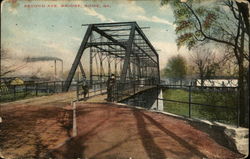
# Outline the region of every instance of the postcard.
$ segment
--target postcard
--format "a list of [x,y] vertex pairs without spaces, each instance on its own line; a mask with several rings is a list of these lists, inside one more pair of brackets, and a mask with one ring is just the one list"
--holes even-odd
[[0,158],[9,159],[51,158],[60,159],[155,159],[178,158],[243,158],[248,156],[249,110],[249,10],[250,6],[248,0],[206,0],[202,1],[196,0],[4,0],[1,4],[0,108]]

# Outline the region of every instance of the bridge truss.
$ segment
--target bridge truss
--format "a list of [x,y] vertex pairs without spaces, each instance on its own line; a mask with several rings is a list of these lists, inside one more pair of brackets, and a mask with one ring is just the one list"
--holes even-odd
[[[74,76],[78,67],[84,77],[85,76],[90,82],[90,87],[93,83],[93,81],[106,81],[108,77],[112,73],[116,75],[117,80],[121,83],[125,83],[133,81],[138,81],[142,80],[146,81],[150,81],[155,84],[159,83],[160,79],[159,70],[159,58],[157,53],[155,49],[152,45],[136,22],[120,22],[118,23],[107,23],[89,24],[86,32],[79,49],[75,58],[68,76],[64,85],[64,91],[68,91]],[[81,61],[85,58],[84,62]]]

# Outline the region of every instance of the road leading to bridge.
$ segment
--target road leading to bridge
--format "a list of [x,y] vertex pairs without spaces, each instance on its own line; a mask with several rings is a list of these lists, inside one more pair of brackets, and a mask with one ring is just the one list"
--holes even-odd
[[178,119],[165,115],[147,111],[119,106],[117,104],[105,103],[77,103],[77,122],[78,136],[69,141],[64,145],[53,151],[52,155],[57,158],[89,158],[108,159],[117,158],[122,159],[130,157],[134,159],[148,159],[183,158],[234,158],[243,157],[239,154],[235,153],[220,145],[205,133],[193,127],[183,120]]
[[[132,157],[133,159],[184,158],[232,158],[243,157],[239,154],[235,153],[220,145],[207,134],[192,126],[186,121],[174,118],[170,116],[138,109],[125,107],[114,103],[82,102],[77,104],[76,117],[78,135],[62,145],[69,138],[72,133],[70,129],[72,126],[72,110],[67,108],[71,108],[70,103],[75,97],[75,92],[57,94],[50,96],[39,97],[3,104],[1,107],[1,115],[3,118],[3,123],[1,123],[0,136],[0,153],[7,158],[48,158],[48,151],[57,158],[83,158],[108,159],[117,158],[119,159]],[[97,95],[95,99],[100,99]]]

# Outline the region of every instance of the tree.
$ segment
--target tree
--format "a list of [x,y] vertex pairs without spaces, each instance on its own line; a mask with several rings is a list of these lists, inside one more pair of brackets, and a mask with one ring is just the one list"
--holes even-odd
[[250,33],[249,20],[249,3],[247,0],[239,1],[235,0],[215,1],[207,1],[193,0],[182,2],[178,0],[162,0],[162,5],[170,3],[174,8],[175,22],[177,26],[175,31],[178,36],[177,41],[177,45],[180,47],[184,45],[191,49],[198,44],[206,44],[210,42],[217,44],[224,45],[229,48],[237,62],[238,68],[238,81],[240,101],[240,126],[247,126],[246,119],[244,115],[246,112],[245,98],[245,94],[244,89],[245,89],[246,73],[244,66],[248,65],[248,72],[249,70],[249,52],[250,48],[249,37]]
[[225,63],[227,59],[225,56],[221,56],[221,57],[216,56],[215,52],[212,52],[210,49],[202,47],[196,47],[192,53],[190,54],[192,65],[193,63],[193,69],[201,80],[201,86],[204,86],[204,80],[207,79],[212,78],[210,77],[216,76],[216,74],[220,69],[223,64],[225,64]]
[[173,56],[169,59],[165,68],[164,71],[165,76],[171,78],[175,80],[173,81],[179,81],[180,79],[184,79],[186,75],[187,66],[185,58],[179,55],[175,56]]
[[15,72],[19,70],[24,68],[26,66],[26,62],[24,63],[15,63],[15,60],[13,63],[13,59],[10,54],[8,50],[1,48],[0,59],[0,77],[3,77],[10,74]]

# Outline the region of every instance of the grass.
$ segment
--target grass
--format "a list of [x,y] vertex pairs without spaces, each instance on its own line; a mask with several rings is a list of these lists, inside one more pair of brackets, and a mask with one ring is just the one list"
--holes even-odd
[[[220,90],[215,91],[197,90],[192,90],[191,95],[191,102],[194,103],[213,105],[214,107],[210,106],[196,105],[192,104],[191,107],[191,117],[195,118],[204,119],[212,121],[217,121],[228,124],[233,124],[234,126],[237,122],[237,106],[238,102],[237,97],[237,92],[229,91],[218,91]],[[184,116],[189,116],[189,104],[174,102],[168,101],[164,101],[164,111]],[[166,99],[178,101],[189,102],[189,91],[184,89],[167,89],[163,91],[163,98]],[[224,108],[223,106],[227,106],[229,108]]]

